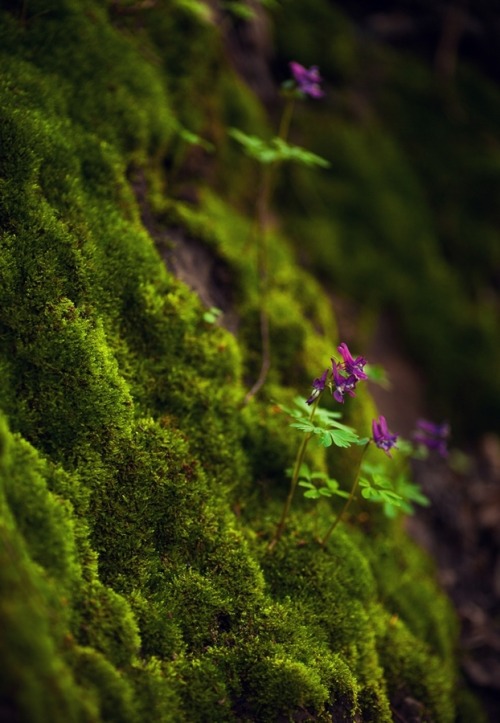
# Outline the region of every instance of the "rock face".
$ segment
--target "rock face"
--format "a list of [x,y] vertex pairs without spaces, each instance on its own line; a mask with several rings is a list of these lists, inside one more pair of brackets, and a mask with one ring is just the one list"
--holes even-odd
[[[293,462],[299,439],[273,403],[306,389],[337,347],[336,327],[326,293],[298,263],[287,238],[270,229],[268,309],[272,365],[263,393],[243,407],[244,396],[260,365],[259,274],[251,221],[243,211],[258,183],[251,161],[240,157],[227,138],[227,126],[238,124],[252,132],[266,131],[266,118],[257,100],[230,67],[221,42],[222,26],[232,20],[201,2],[113,2],[32,0],[7,4],[0,14],[0,411],[0,658],[0,719],[27,723],[87,721],[388,721],[398,719],[426,721],[481,720],[476,704],[463,690],[456,662],[457,621],[425,555],[406,537],[402,524],[358,503],[324,549],[316,543],[316,527],[326,528],[334,513],[327,502],[313,514],[307,500],[297,499],[286,533],[270,554],[267,548],[287,492],[286,470]],[[343,471],[348,488],[357,462],[353,450],[334,455],[320,448],[309,455],[319,468]],[[347,418],[368,433],[374,403],[364,391],[346,409]],[[214,303],[224,311],[219,325],[206,320],[205,306]],[[213,159],[206,138],[218,148]]]

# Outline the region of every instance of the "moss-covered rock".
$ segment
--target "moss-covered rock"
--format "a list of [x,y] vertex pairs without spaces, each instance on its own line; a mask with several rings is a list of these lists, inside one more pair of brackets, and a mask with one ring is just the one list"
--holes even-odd
[[[243,407],[245,390],[258,372],[260,357],[258,271],[250,221],[241,211],[251,194],[247,183],[220,191],[232,174],[220,170],[218,192],[197,187],[197,205],[180,200],[163,164],[179,151],[179,126],[202,132],[205,124],[219,135],[247,107],[255,125],[266,123],[262,107],[231,70],[222,50],[221,34],[205,4],[194,2],[112,3],[30,0],[1,11],[0,148],[0,410],[0,592],[1,714],[19,721],[275,721],[280,720],[389,721],[400,697],[409,694],[432,721],[453,720],[457,682],[453,617],[422,554],[409,544],[398,523],[378,522],[368,535],[343,524],[324,549],[317,544],[317,528],[326,529],[334,512],[327,501],[313,515],[307,501],[298,499],[285,535],[271,553],[268,546],[287,488],[286,467],[291,466],[299,438],[274,402],[288,402],[327,363],[338,340],[329,302],[318,283],[300,267],[286,237],[276,229],[270,234],[268,307],[272,366],[263,394]],[[206,320],[202,301],[166,268],[132,178],[139,167],[148,181],[148,212],[172,245],[175,230],[194,239],[230,271],[238,336]],[[337,468],[352,477],[354,452],[337,462],[322,447],[310,448],[308,460],[322,470]],[[372,400],[360,397],[347,414],[365,430],[373,410]],[[410,571],[397,588],[392,582],[406,568]],[[227,143],[223,160],[235,152]]]

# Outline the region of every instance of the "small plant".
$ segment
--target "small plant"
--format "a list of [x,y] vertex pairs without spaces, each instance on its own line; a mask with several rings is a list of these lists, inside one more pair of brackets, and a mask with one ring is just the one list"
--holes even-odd
[[321,78],[317,67],[313,66],[309,70],[298,63],[292,61],[289,65],[292,77],[282,85],[282,93],[285,103],[277,135],[268,141],[253,135],[247,134],[237,128],[230,128],[229,136],[240,145],[245,153],[261,166],[261,175],[256,199],[254,232],[258,255],[258,270],[261,299],[260,309],[261,357],[261,368],[257,379],[245,397],[246,404],[259,390],[265,382],[270,366],[270,347],[269,324],[267,312],[267,302],[269,279],[267,238],[266,227],[278,169],[282,163],[293,162],[312,167],[328,168],[330,164],[327,160],[298,146],[290,144],[287,140],[290,128],[295,102],[309,97],[317,99],[323,97],[324,93],[320,86]]
[[[364,458],[369,447],[372,443],[391,459],[391,450],[397,449],[398,435],[390,432],[384,415],[372,421],[372,437],[360,438],[355,430],[341,422],[341,412],[321,409],[318,402],[325,389],[329,389],[335,401],[343,405],[346,395],[354,397],[358,383],[367,379],[366,360],[360,356],[353,358],[346,344],[342,343],[338,348],[342,361],[331,358],[331,365],[312,384],[312,392],[308,398],[296,397],[294,401],[295,407],[278,406],[293,419],[290,426],[304,433],[293,467],[288,473],[291,479],[289,492],[274,536],[267,549],[272,550],[283,534],[297,487],[302,487],[306,498],[317,501],[323,498],[340,497],[346,500],[319,543],[324,547],[356,497],[359,488],[362,499],[381,505],[386,516],[394,518],[399,510],[411,514],[413,510],[413,503],[424,505],[430,504],[418,487],[402,473],[394,480],[386,471],[385,465],[372,463]],[[344,449],[354,444],[362,447],[355,476],[349,493],[344,491],[337,480],[322,472],[312,472],[303,461],[310,439],[315,439],[324,447],[336,446]],[[401,452],[413,453],[413,445],[400,441]]]
[[[311,472],[306,464],[303,463],[299,472],[299,480],[298,485],[307,489],[304,493],[304,497],[317,500],[323,497],[327,497],[338,496],[348,498],[348,494],[340,488],[338,481],[329,477],[326,473],[318,472]],[[290,477],[293,470],[286,470]]]
[[223,313],[221,309],[211,306],[203,315],[203,319],[206,323],[211,324],[215,324],[219,319],[222,314]]

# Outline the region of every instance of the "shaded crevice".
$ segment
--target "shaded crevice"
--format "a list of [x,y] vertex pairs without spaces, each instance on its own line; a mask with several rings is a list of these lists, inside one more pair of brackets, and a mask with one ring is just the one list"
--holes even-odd
[[195,292],[207,308],[215,307],[221,310],[220,324],[233,334],[237,333],[239,325],[239,316],[235,310],[234,291],[231,268],[200,240],[190,235],[179,225],[165,225],[154,213],[149,203],[147,183],[144,173],[141,169],[133,169],[129,174],[129,179],[139,207],[142,223],[154,242],[168,270]]

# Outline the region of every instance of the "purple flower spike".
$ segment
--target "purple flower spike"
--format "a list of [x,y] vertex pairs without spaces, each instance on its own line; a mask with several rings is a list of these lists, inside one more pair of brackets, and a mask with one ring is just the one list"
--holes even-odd
[[312,404],[314,400],[318,397],[325,388],[329,369],[327,368],[320,378],[315,378],[312,384],[313,390],[310,396],[306,401],[308,405]]
[[344,368],[347,373],[354,376],[358,380],[365,380],[368,378],[366,373],[363,371],[363,367],[366,365],[366,361],[363,357],[359,356],[354,360],[346,343],[341,343],[338,348],[338,350],[344,361]]
[[346,393],[353,397],[355,396],[354,390],[356,386],[357,380],[354,375],[350,375],[347,378],[342,376],[339,372],[342,366],[338,365],[332,358],[332,365],[333,379],[335,386],[333,394],[334,399],[340,403],[344,403],[344,397]]
[[381,449],[391,458],[391,455],[389,450],[395,446],[398,436],[390,433],[384,416],[380,415],[379,420],[373,420],[372,424],[373,440],[377,447]]
[[325,95],[320,86],[321,80],[322,80],[317,66],[311,66],[309,70],[300,64],[292,60],[289,65],[291,71],[294,79],[297,84],[297,88],[300,92],[313,98],[320,98]]
[[447,440],[450,433],[450,429],[448,423],[436,424],[423,419],[417,420],[417,430],[413,436],[414,441],[425,446],[432,451],[437,451],[440,456],[444,457],[448,457]]

